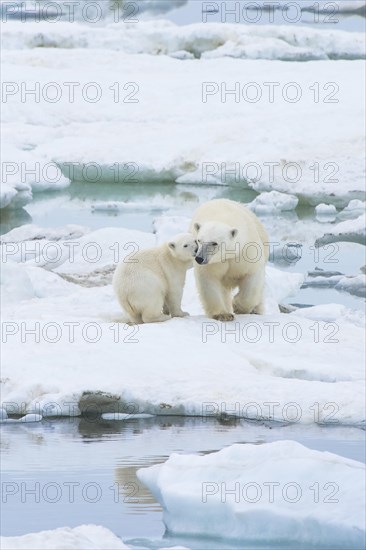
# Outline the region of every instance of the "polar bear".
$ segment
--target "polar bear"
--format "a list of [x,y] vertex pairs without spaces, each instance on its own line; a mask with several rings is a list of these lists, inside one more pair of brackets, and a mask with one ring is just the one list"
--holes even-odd
[[129,263],[121,262],[116,269],[113,279],[113,288],[121,305],[130,318],[130,322],[135,324],[144,323],[162,322],[174,317],[183,317],[189,314],[181,310],[181,303],[187,270],[193,266],[193,261],[198,249],[197,241],[191,233],[183,233],[158,247],[140,251],[134,255],[134,259]]
[[[205,203],[199,207],[193,216],[191,226],[191,231],[196,234],[199,247],[195,260],[195,275],[198,291],[205,311],[208,316],[221,321],[230,321],[234,319],[234,313],[242,314],[249,313],[263,313],[263,296],[265,273],[265,265],[269,257],[268,236],[264,227],[255,214],[239,203],[225,199],[217,199]],[[233,299],[232,292],[237,287],[238,291]]]

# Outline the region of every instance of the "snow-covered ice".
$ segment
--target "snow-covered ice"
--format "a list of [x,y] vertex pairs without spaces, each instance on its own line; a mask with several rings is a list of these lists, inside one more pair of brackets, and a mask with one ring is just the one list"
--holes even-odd
[[0,423],[18,423],[18,422],[22,423],[39,422],[43,419],[42,415],[36,414],[27,414],[24,416],[18,419],[10,418],[9,417],[6,410],[2,409],[0,409]]
[[297,317],[303,317],[317,321],[321,321],[331,323],[337,322],[337,319],[343,318],[342,319],[358,326],[363,327],[365,326],[365,318],[362,311],[352,310],[338,303],[328,303],[296,310],[294,313]]
[[11,204],[12,200],[17,196],[18,190],[10,185],[4,183],[2,186],[0,197],[1,202],[0,204],[0,208],[4,208]]
[[[66,251],[56,263],[44,261],[41,253],[24,263],[20,252],[4,264],[2,269],[3,313],[3,382],[2,399],[10,412],[25,402],[24,414],[33,412],[51,416],[80,414],[85,402],[96,405],[101,412],[129,413],[124,408],[128,402],[137,404],[134,413],[198,415],[219,415],[231,409],[236,416],[308,423],[317,422],[362,425],[365,419],[364,398],[363,328],[359,318],[344,315],[343,310],[329,325],[326,308],[317,322],[300,315],[279,313],[278,304],[292,293],[297,293],[304,278],[302,274],[279,271],[268,265],[266,288],[266,314],[262,316],[238,316],[233,323],[221,324],[205,317],[198,299],[192,269],[188,273],[183,306],[192,316],[186,319],[174,319],[165,323],[130,327],[118,322],[124,319],[110,284],[115,263],[136,251],[136,247],[154,247],[156,235],[124,229],[106,228],[88,233],[73,241],[73,247],[65,247],[67,240],[51,243]],[[90,245],[101,252],[97,262],[88,261]],[[275,403],[272,410],[267,403]]]
[[337,224],[334,228],[334,234],[338,235],[347,234],[352,231],[361,234],[366,232],[366,214],[363,214],[355,219],[347,221]]
[[[153,234],[121,227],[92,230],[78,224],[44,228],[41,221],[14,229],[1,237],[2,364],[0,421],[15,450],[23,451],[18,432],[37,432],[48,417],[77,416],[97,410],[104,422],[122,423],[127,431],[134,422],[153,424],[163,415],[211,417],[225,422],[228,416],[269,421],[272,429],[265,434],[260,422],[246,422],[245,444],[211,451],[244,439],[241,424],[220,432],[219,445],[213,447],[212,433],[179,436],[179,447],[209,455],[173,455],[163,464],[140,471],[140,477],[163,506],[168,532],[217,537],[230,533],[233,539],[254,544],[276,540],[337,548],[360,547],[364,541],[364,468],[360,463],[329,453],[314,452],[293,441],[262,442],[302,435],[359,441],[358,428],[365,427],[364,313],[333,302],[305,308],[285,304],[304,287],[331,288],[364,297],[366,276],[361,260],[349,270],[302,273],[266,267],[265,315],[240,315],[231,323],[220,324],[204,316],[190,269],[182,305],[192,316],[152,325],[129,326],[112,290],[111,280],[117,262],[130,257],[140,248],[153,246],[188,228],[192,208],[230,186],[230,193],[246,191],[250,208],[264,218],[272,239],[287,247],[286,264],[299,262],[301,247],[344,241],[354,248],[365,242],[364,145],[364,78],[365,40],[362,33],[295,25],[194,24],[183,26],[150,17],[186,5],[188,0],[138,0],[139,24],[114,23],[107,2],[102,2],[102,21],[87,25],[80,15],[84,0],[77,5],[76,22],[38,23],[10,20],[2,26],[2,62],[6,80],[2,113],[3,127],[1,207],[16,225],[14,209],[27,208],[28,218],[56,203],[61,208],[74,192],[82,217],[64,220],[82,224],[109,213],[121,217],[154,215]],[[103,526],[82,525],[0,539],[3,550],[127,548],[121,539]],[[142,433],[132,447],[138,457],[145,453],[147,441],[152,455],[161,455],[162,440],[168,450],[176,449],[176,441],[157,425],[148,436]],[[77,185],[84,181],[134,188],[131,196],[99,192],[91,200],[78,197]],[[62,422],[55,422],[66,451],[58,457],[66,471],[75,468],[71,439],[64,437]],[[176,183],[176,195],[136,192],[139,183]],[[365,2],[333,2],[342,13],[365,14]],[[249,503],[241,489],[249,482],[261,488],[261,499]],[[24,471],[24,452],[16,452],[9,470],[14,473]],[[301,487],[297,502],[282,497],[285,484]],[[88,458],[96,470],[106,459],[103,446]],[[222,498],[223,483],[230,491],[239,484],[240,498]],[[99,101],[89,100],[86,90],[91,82],[100,93]],[[268,482],[275,482],[275,500],[268,498]],[[44,444],[41,450],[51,462],[56,455]],[[303,11],[314,10],[314,2],[302,2]],[[29,445],[28,454],[35,462],[38,450]],[[205,503],[201,488],[209,483]],[[319,11],[328,10],[327,2],[320,2]],[[318,218],[309,222],[305,210]]]
[[311,275],[313,276],[308,277],[304,283],[304,288],[314,287],[317,288],[334,288],[337,290],[345,291],[357,296],[365,298],[366,296],[366,275],[362,274],[351,276],[338,275],[325,276],[321,272],[318,276]]
[[[364,163],[364,120],[363,36],[356,33],[292,27],[201,24],[178,27],[166,21],[153,20],[133,25],[99,27],[68,23],[33,23],[9,22],[3,26],[3,68],[12,87],[6,90],[3,106],[3,180],[6,185],[1,197],[3,206],[18,208],[32,200],[32,193],[47,189],[62,189],[73,180],[99,178],[103,181],[126,183],[132,181],[249,186],[259,192],[276,191],[297,197],[301,202],[314,205],[324,202],[343,208],[352,200],[363,200]],[[95,102],[85,95],[91,82],[96,83],[101,98]],[[22,102],[25,81],[28,87],[39,87],[39,101],[32,95]],[[318,59],[305,63],[286,63],[278,59]],[[191,52],[196,58],[181,60],[182,51]],[[77,75],[73,102],[67,83],[74,83]],[[283,120],[288,128],[298,128],[298,133],[284,131]],[[237,97],[230,93],[225,99],[225,90],[236,89]],[[252,91],[259,96],[253,104]],[[344,60],[345,53],[355,61]]]
[[359,200],[355,199],[356,200],[351,200],[347,206],[343,209],[343,212],[364,212],[366,209],[366,202],[364,201]]
[[330,216],[332,217],[337,214],[337,210],[334,205],[321,203],[322,204],[317,205],[315,209],[316,211],[317,216]]
[[[20,128],[12,125],[17,122],[13,112],[10,116],[10,124],[6,125],[7,133],[7,139],[2,142],[2,154],[1,175],[3,187],[0,194],[0,208],[10,207],[19,209],[32,200],[32,192],[55,191],[61,190],[69,186],[70,180],[63,175],[59,167],[47,155],[37,154],[37,134],[41,139],[46,137],[41,125],[34,124],[38,128],[29,128],[29,141],[19,134]],[[17,192],[14,197],[9,195],[9,187]]]
[[66,225],[60,228],[41,228],[31,224],[25,224],[10,231],[0,237],[0,243],[18,243],[27,241],[38,240],[56,241],[77,239],[89,231],[88,228],[77,225]]
[[366,274],[360,274],[352,277],[343,277],[339,280],[335,286],[336,289],[346,291],[354,295],[359,296],[365,298],[366,296]]
[[272,215],[277,212],[287,211],[291,211],[295,209],[299,201],[297,197],[293,195],[288,195],[284,193],[280,193],[276,191],[272,191],[270,192],[264,192],[262,193],[248,205],[249,208],[258,214],[268,214]]
[[161,244],[165,241],[167,241],[175,235],[184,232],[189,231],[189,228],[191,220],[190,218],[182,216],[162,216],[154,219],[153,226],[154,232],[156,235],[158,245]]
[[316,240],[316,246],[322,246],[329,243],[340,242],[352,242],[362,244],[366,244],[366,214],[362,214],[357,218],[341,222],[332,227],[332,231],[324,235]]
[[365,496],[364,491],[365,469],[364,464],[327,452],[314,451],[294,441],[281,441],[259,445],[238,444],[204,456],[173,454],[165,463],[138,470],[138,476],[148,487],[163,507],[165,525],[170,533],[232,539],[249,543],[282,540],[311,545],[328,545],[334,548],[362,548],[365,541]]
[[197,23],[181,26],[165,20],[153,21],[141,21],[137,24],[127,23],[118,25],[113,23],[101,26],[62,22],[28,22],[26,26],[20,22],[8,21],[3,31],[3,47],[11,49],[19,49],[43,47],[64,48],[102,48],[106,50],[119,50],[130,54],[175,55],[179,52],[186,52],[196,57],[216,58],[225,56],[249,59],[278,59],[286,61],[301,61],[335,59],[365,59],[365,45],[362,33],[351,33],[343,31],[318,29],[301,26],[261,25],[257,26],[213,23]]

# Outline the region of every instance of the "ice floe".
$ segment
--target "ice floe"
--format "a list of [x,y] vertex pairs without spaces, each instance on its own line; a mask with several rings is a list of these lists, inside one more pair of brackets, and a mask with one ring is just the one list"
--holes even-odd
[[366,214],[363,214],[355,219],[347,220],[337,224],[333,227],[331,232],[325,234],[316,240],[316,246],[323,246],[329,243],[344,242],[352,242],[362,244],[366,244]]
[[114,24],[99,26],[65,22],[60,21],[56,24],[44,21],[35,23],[29,22],[25,25],[20,22],[8,21],[3,30],[3,48],[14,49],[45,47],[60,48],[99,48],[124,51],[131,54],[174,55],[184,52],[183,59],[190,54],[197,58],[203,57],[207,58],[232,57],[247,59],[276,59],[286,61],[301,61],[335,59],[364,59],[365,55],[364,42],[362,33],[334,30],[316,29],[304,26],[266,25],[257,26],[214,23],[198,23],[182,26],[163,20],[141,21],[137,24],[127,23],[118,25]]
[[[127,402],[136,403],[135,413],[197,415],[220,415],[223,409],[241,417],[310,423],[315,422],[361,425],[365,420],[364,395],[363,329],[359,319],[344,315],[343,311],[329,323],[326,309],[316,322],[302,315],[280,313],[278,306],[290,293],[297,293],[304,279],[302,274],[279,271],[268,265],[266,274],[265,315],[240,315],[231,323],[222,324],[204,317],[195,286],[193,270],[189,270],[182,306],[192,315],[186,319],[174,319],[165,323],[130,327],[123,323],[124,315],[117,302],[110,283],[115,265],[138,247],[154,246],[156,235],[124,229],[106,228],[82,235],[56,264],[45,262],[41,252],[36,259],[21,262],[21,254],[2,265],[3,321],[3,381],[2,398],[9,413],[24,403],[22,414],[33,413],[47,416],[78,415],[89,406],[94,406],[102,413],[130,413],[124,408]],[[70,240],[51,243],[61,249]],[[319,412],[314,416],[314,403],[319,403]],[[265,403],[278,403],[272,411]],[[333,402],[332,412],[326,407]]]
[[[6,88],[2,112],[4,141],[8,144],[3,153],[3,179],[5,186],[1,198],[2,206],[18,208],[32,200],[32,192],[62,189],[72,181],[89,181],[118,183],[143,182],[231,185],[251,188],[259,193],[275,191],[296,196],[301,203],[316,205],[323,202],[343,209],[351,200],[362,200],[364,178],[363,95],[362,61],[328,61],[334,57],[342,58],[342,49],[352,58],[362,57],[363,37],[353,33],[296,27],[247,27],[243,25],[202,24],[179,27],[165,21],[145,21],[134,27],[95,27],[61,22],[57,24],[10,22],[3,26],[3,68],[11,85]],[[321,60],[305,63],[283,63],[275,52],[268,53],[269,41],[295,52],[311,45]],[[248,41],[258,49],[262,43],[267,53],[247,54],[261,59],[238,59],[223,57],[220,48],[245,48]],[[156,53],[175,54],[184,50],[201,59],[177,59]],[[91,91],[100,95],[97,102],[87,96],[94,81],[97,87]],[[73,89],[63,83],[75,82],[75,73],[79,76]],[[32,85],[35,92],[21,101]],[[298,132],[284,131],[284,120],[287,128],[297,128]],[[116,88],[116,74],[124,76]],[[258,94],[254,110],[252,92]],[[96,64],[99,68],[97,78],[93,69]],[[242,80],[232,77],[243,73]]]
[[[364,485],[365,468],[362,463],[344,458],[332,453],[315,451],[293,441],[280,441],[261,445],[238,444],[204,456],[173,454],[165,463],[138,470],[138,476],[148,487],[163,507],[165,525],[170,533],[230,539],[247,543],[263,543],[274,540],[285,540],[306,545],[328,545],[334,548],[361,548],[365,540],[364,508],[365,504]],[[262,526],[265,517],[265,530]]]
[[120,539],[109,530],[101,526],[93,525],[83,525],[73,528],[66,527],[48,531],[43,531],[36,533],[31,533],[22,536],[8,537],[0,537],[2,550],[33,550],[36,548],[40,550],[78,550],[99,550],[102,548],[108,548],[108,550],[124,550],[128,548]]
[[293,195],[289,195],[275,191],[269,192],[263,192],[255,199],[248,206],[250,209],[259,214],[272,214],[276,212],[291,211],[295,209],[299,201],[297,197]]

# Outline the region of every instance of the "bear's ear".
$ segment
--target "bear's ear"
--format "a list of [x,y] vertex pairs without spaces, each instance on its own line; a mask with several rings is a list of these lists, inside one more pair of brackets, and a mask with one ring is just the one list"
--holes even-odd
[[175,248],[175,243],[173,242],[169,242],[168,244],[169,248],[171,248],[173,251]]
[[238,230],[236,229],[231,229],[230,231],[230,235],[233,239],[234,238],[237,236],[238,232]]
[[194,223],[194,227],[193,225],[195,231],[198,232],[200,230],[201,226],[200,224],[196,223]]

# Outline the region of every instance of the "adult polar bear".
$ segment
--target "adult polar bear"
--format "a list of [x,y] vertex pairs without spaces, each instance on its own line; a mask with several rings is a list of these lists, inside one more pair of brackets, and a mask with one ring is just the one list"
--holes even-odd
[[[263,313],[263,294],[265,275],[265,265],[269,255],[268,245],[269,241],[265,228],[256,216],[242,204],[226,199],[216,199],[208,202],[199,207],[192,218],[191,231],[195,233],[198,241],[199,248],[196,256],[195,275],[198,289],[203,306],[208,316],[221,321],[230,321],[234,319],[234,313],[242,314],[247,313]],[[240,289],[233,299],[232,291],[236,288]]]

